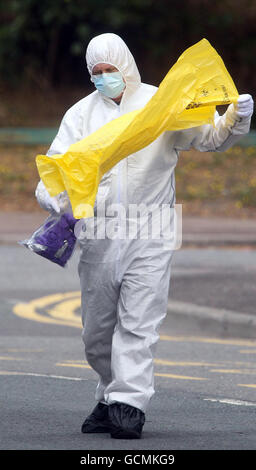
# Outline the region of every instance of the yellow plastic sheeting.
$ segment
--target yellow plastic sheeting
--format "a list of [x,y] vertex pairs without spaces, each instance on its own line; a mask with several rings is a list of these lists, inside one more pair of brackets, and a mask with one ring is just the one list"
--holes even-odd
[[39,173],[50,195],[55,196],[66,189],[70,200],[75,218],[85,218],[93,215],[93,210],[99,183],[104,173],[108,171],[122,159],[152,143],[159,135],[168,130],[179,130],[193,127],[208,123],[214,125],[214,115],[216,106],[236,102],[238,98],[238,92],[221,58],[207,40],[203,39],[184,52],[162,81],[156,93],[143,108],[126,114],[108,123],[87,137],[69,147],[66,153],[52,156],[38,155],[36,161]]

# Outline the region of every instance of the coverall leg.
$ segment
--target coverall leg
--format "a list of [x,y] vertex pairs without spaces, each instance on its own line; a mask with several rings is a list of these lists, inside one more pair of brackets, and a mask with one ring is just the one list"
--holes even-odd
[[[154,393],[154,376],[153,363],[156,346],[159,338],[158,330],[166,314],[169,290],[172,252],[164,249],[162,240],[121,240],[117,244],[109,239],[95,243],[93,248],[86,249],[82,256],[79,266],[82,294],[82,307],[84,323],[83,338],[87,360],[93,369],[98,373],[100,378],[96,391],[95,399],[110,404],[116,401],[129,404],[145,412],[148,404]],[[106,259],[99,261],[102,244],[112,243],[104,255]],[[89,262],[93,259],[95,253],[94,263]]]

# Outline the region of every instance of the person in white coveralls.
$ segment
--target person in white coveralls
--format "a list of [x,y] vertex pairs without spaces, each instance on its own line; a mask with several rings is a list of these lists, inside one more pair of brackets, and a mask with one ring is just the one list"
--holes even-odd
[[[82,425],[82,432],[107,432],[114,438],[140,438],[149,402],[154,393],[154,378],[153,363],[156,345],[159,338],[159,328],[166,314],[173,251],[166,246],[166,241],[161,235],[157,238],[140,239],[140,237],[92,238],[81,241],[81,254],[78,268],[81,286],[83,333],[86,358],[99,377],[96,393],[97,404]],[[150,145],[122,160],[103,176],[99,186],[95,206],[95,218],[99,207],[104,207],[106,220],[113,219],[112,212],[108,216],[108,210],[114,203],[126,208],[134,204],[149,207],[173,207],[175,203],[175,185],[174,172],[180,151],[194,148],[200,151],[225,151],[249,132],[254,100],[249,94],[239,95],[238,103],[229,105],[225,114],[221,116],[216,112],[215,119],[216,126],[205,125],[185,130],[165,132]],[[126,113],[143,107],[157,91],[156,87],[142,82],[134,58],[124,41],[117,34],[108,33],[95,36],[89,43],[86,53],[87,68],[96,89],[69,109],[64,116],[57,135],[46,155],[64,154],[70,145],[84,138],[108,122]],[[36,189],[36,196],[41,207],[49,211],[60,212],[67,197],[65,192],[56,197],[50,197],[41,179]],[[131,222],[127,213],[125,222]],[[114,223],[119,227],[118,216]]]

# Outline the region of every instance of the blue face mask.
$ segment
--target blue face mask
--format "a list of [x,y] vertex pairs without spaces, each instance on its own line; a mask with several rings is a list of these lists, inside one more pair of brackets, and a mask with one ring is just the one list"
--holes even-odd
[[122,75],[118,70],[117,72],[98,74],[100,75],[92,75],[92,80],[96,88],[102,93],[107,96],[111,98],[117,98],[123,91],[125,87],[125,84],[123,80]]

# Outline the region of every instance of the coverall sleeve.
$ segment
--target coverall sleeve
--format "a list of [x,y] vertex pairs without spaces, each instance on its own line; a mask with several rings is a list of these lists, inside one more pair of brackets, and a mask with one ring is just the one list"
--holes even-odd
[[[57,154],[62,154],[66,152],[70,145],[82,139],[82,118],[79,105],[73,105],[65,114],[61,122],[58,132],[51,145],[46,155],[51,156]],[[46,190],[45,186],[41,178],[35,190],[35,195],[39,203],[43,201]],[[66,191],[64,191],[56,196],[57,201],[61,207],[66,207],[70,204],[68,196]]]
[[65,114],[61,122],[58,132],[49,149],[46,155],[51,156],[57,154],[62,154],[66,152],[70,145],[82,139],[82,120],[80,110],[77,106],[72,106]]
[[216,110],[215,117],[215,127],[209,124],[193,128],[178,132],[177,133],[174,144],[175,149],[179,151],[188,150],[192,148],[204,152],[221,152],[226,150],[234,145],[245,135],[249,132],[251,119],[249,118],[242,118],[236,117],[233,104],[232,103],[221,117]]

